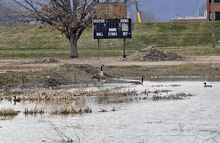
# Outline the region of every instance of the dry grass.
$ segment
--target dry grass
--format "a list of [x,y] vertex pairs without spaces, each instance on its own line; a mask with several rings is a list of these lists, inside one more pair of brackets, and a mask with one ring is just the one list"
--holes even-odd
[[88,107],[87,107],[84,109],[81,108],[81,106],[78,110],[73,106],[75,105],[71,105],[69,108],[67,105],[65,105],[59,109],[56,110],[51,113],[54,114],[59,114],[63,115],[74,114],[79,114],[88,113],[92,113],[92,109]]
[[[134,90],[114,91],[107,89],[109,90],[94,91],[90,91],[78,90],[71,92],[62,92],[54,90],[47,90],[32,92],[28,91],[30,92],[21,93],[21,95],[16,95],[17,100],[19,98],[21,102],[25,102],[36,103],[37,105],[42,103],[48,105],[48,104],[52,105],[56,103],[58,103],[58,109],[55,110],[49,113],[55,114],[62,115],[76,114],[91,113],[92,113],[92,109],[90,107],[82,108],[84,105],[77,109],[75,105],[80,105],[82,104],[80,99],[82,99],[79,97],[85,96],[89,98],[93,97],[94,96],[100,97],[101,96],[115,96],[120,97],[129,96],[133,96],[137,97],[138,93]],[[38,108],[31,109],[25,108],[23,112],[24,115],[35,115],[39,114],[41,115],[45,113],[45,110],[41,109],[37,109]],[[13,103],[13,96],[4,96],[4,94],[1,98],[9,101]],[[116,107],[113,107],[111,111],[116,111]],[[106,112],[105,108],[100,112]]]
[[10,108],[8,109],[4,109],[4,108],[0,110],[0,116],[15,116],[19,114],[21,112],[19,111],[14,111],[16,110]]
[[25,108],[24,112],[22,112],[26,115],[33,115],[40,114],[41,115],[45,113],[46,112],[42,109],[39,109],[41,110],[34,108],[36,109],[31,109]]
[[[105,89],[105,90],[96,91],[92,91],[78,90],[71,92],[62,91],[62,92],[54,90],[45,90],[41,91],[33,92],[22,93],[21,95],[17,95],[16,98],[20,101],[38,102],[36,103],[44,102],[49,102],[53,103],[55,101],[66,101],[70,102],[74,101],[78,101],[80,97],[84,96],[88,97],[97,96],[137,96],[137,91],[133,90],[115,91],[113,91],[109,89]],[[12,95],[2,95],[1,97],[0,95],[0,100],[7,100],[10,102],[14,101]]]
[[168,93],[173,91],[170,90],[165,89],[161,90],[149,91],[145,90],[143,93],[147,95],[151,93],[157,94],[162,93]]
[[112,110],[114,113],[116,111],[116,107],[114,106]]
[[189,93],[189,94],[182,93],[178,93],[174,95],[173,94],[171,95],[165,96],[153,95],[152,100],[156,101],[161,100],[181,100],[186,98],[187,97],[193,96],[193,95]]
[[109,89],[104,89],[106,90],[103,90],[96,92],[98,96],[137,96],[138,95],[136,90],[131,90],[117,91],[113,91]]
[[147,100],[149,98],[147,97],[143,97],[142,100]]
[[109,112],[105,109],[102,109],[98,112]]
[[[20,102],[25,102],[36,103],[36,105],[43,104],[49,105],[53,105],[56,103],[58,107],[57,108],[56,110],[50,111],[48,113],[59,115],[66,115],[77,114],[92,113],[92,109],[82,102],[82,99],[87,98],[86,100],[89,100],[95,98],[107,98],[116,97],[125,98],[131,101],[135,101],[146,100],[151,99],[155,101],[164,100],[179,100],[184,99],[190,96],[194,96],[191,94],[180,93],[173,95],[175,94],[169,95],[167,94],[172,91],[164,89],[165,90],[161,90],[149,91],[145,90],[141,93],[140,94],[135,90],[130,90],[116,91],[109,89],[104,89],[106,90],[95,91],[75,90],[77,91],[70,92],[62,91],[64,92],[53,90],[47,90],[32,92],[26,92],[16,96],[18,98],[22,101]],[[39,114],[41,115],[43,114],[47,111],[42,109],[37,109],[37,107],[33,108],[35,109],[31,109],[25,108],[23,112],[24,115],[35,115]],[[11,96],[6,96],[2,95],[0,98],[5,99],[13,103],[13,97]],[[97,112],[101,112],[116,111],[116,107],[112,107],[114,108],[108,110],[104,109],[99,109],[101,110]],[[7,115],[6,113],[9,112],[8,114],[10,115],[10,110],[3,112],[3,109],[0,113],[0,114]],[[159,93],[164,93],[168,95],[163,96]],[[19,113],[16,110],[15,113]]]
[[173,87],[180,87],[182,85],[174,84],[169,86]]

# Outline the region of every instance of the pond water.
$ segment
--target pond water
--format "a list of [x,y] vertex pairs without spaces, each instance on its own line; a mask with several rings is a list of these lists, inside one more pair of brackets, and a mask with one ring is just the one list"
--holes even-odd
[[[102,90],[107,88],[111,90],[135,90],[139,93],[146,91],[166,90],[168,93],[158,93],[162,95],[165,94],[188,93],[195,95],[188,97],[183,100],[162,100],[154,101],[149,99],[145,100],[139,100],[134,97],[81,97],[79,101],[93,109],[93,112],[89,114],[61,116],[62,115],[47,114],[32,116],[26,116],[22,113],[10,120],[0,120],[0,143],[10,143],[49,142],[49,143],[67,141],[71,139],[75,142],[88,143],[162,143],[199,143],[211,143],[220,142],[220,82],[210,82],[214,86],[211,88],[204,88],[202,81],[183,81],[179,82],[175,81],[169,82],[153,82],[145,81],[143,85],[121,84],[104,84],[104,85],[92,88],[84,88],[84,90]],[[10,103],[7,101],[1,101],[0,105],[1,109],[5,107],[19,110],[23,110],[28,105],[28,107],[35,107],[37,103],[30,103],[22,102],[15,105]],[[50,110],[56,108],[57,104],[47,104],[43,103],[38,105],[38,107],[47,108]],[[104,108],[107,112],[98,112]],[[117,111],[111,111],[113,107]],[[71,91],[76,89],[70,89]]]

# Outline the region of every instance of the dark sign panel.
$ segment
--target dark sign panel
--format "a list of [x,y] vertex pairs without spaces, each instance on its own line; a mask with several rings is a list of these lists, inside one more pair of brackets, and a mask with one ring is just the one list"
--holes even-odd
[[93,22],[93,33],[94,39],[113,39],[120,38],[124,39],[126,38],[130,38],[132,37],[131,28],[131,19],[94,19]]

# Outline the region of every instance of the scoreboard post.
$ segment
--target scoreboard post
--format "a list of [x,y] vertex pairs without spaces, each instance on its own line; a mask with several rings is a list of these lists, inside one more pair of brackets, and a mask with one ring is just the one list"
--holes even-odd
[[93,37],[94,39],[98,39],[98,58],[99,58],[100,42],[99,40],[102,39],[123,39],[124,44],[123,53],[123,58],[126,58],[125,50],[126,48],[126,40],[124,39],[131,38],[132,38],[132,32],[131,23],[131,19],[125,18],[123,19],[94,19],[93,22]]

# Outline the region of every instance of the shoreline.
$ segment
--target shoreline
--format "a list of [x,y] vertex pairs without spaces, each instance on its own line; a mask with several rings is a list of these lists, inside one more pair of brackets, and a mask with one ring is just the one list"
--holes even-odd
[[104,64],[104,70],[106,83],[113,83],[122,82],[126,83],[126,81],[120,81],[117,79],[123,79],[140,80],[142,76],[145,76],[145,80],[154,81],[212,81],[220,81],[220,56],[210,56],[206,57],[204,56],[202,57],[188,57],[182,61],[171,61],[149,62],[124,61],[120,59],[116,58],[102,58],[101,62],[93,58],[89,59],[59,59],[55,62],[42,62],[43,60],[0,60],[0,90],[9,90],[17,88],[49,88],[58,87],[64,85],[74,85],[85,84],[96,85],[99,81],[92,78],[94,74],[99,73],[101,64]]

